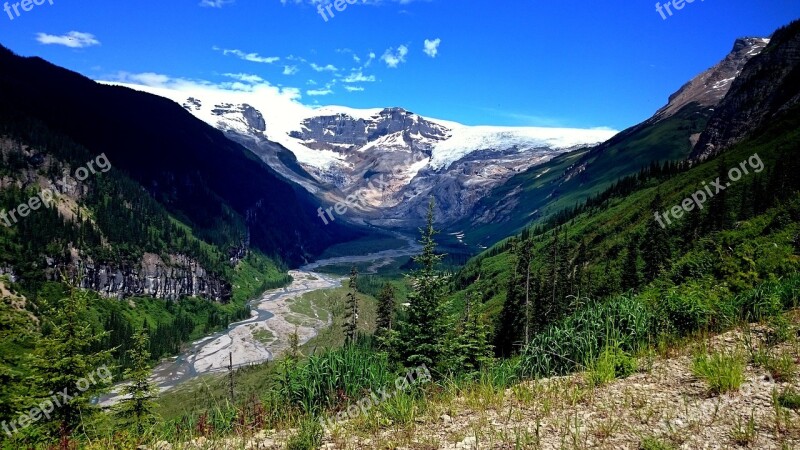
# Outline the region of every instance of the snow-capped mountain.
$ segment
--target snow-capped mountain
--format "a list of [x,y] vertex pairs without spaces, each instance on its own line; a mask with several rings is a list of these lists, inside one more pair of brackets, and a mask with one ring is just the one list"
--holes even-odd
[[335,106],[312,108],[294,101],[270,102],[256,91],[249,92],[206,89],[195,92],[179,89],[122,84],[133,89],[145,91],[171,99],[202,120],[216,127],[257,154],[276,170],[318,196],[322,203],[334,203],[357,195],[356,207],[348,209],[347,219],[367,221],[375,225],[405,227],[416,226],[422,218],[430,195],[436,197],[438,209],[437,216],[441,222],[451,222],[465,217],[480,198],[515,174],[542,163],[565,151],[605,141],[615,134],[615,130],[521,127],[467,126],[454,122],[427,118],[400,108],[372,109],[357,109]]

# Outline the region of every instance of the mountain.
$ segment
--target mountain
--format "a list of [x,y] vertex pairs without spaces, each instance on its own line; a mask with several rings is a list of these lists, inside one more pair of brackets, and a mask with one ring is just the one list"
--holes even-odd
[[[644,334],[642,326],[655,328],[651,332],[665,336],[687,336],[699,330],[721,330],[765,314],[778,314],[797,305],[800,262],[800,140],[800,108],[788,84],[790,77],[775,75],[793,73],[796,62],[791,56],[800,37],[800,20],[776,33],[762,52],[763,58],[753,56],[740,71],[751,91],[736,83],[716,105],[700,106],[693,101],[674,115],[622,133],[599,148],[610,152],[639,133],[663,131],[648,137],[653,145],[681,134],[687,141],[692,130],[685,128],[666,134],[662,125],[679,119],[686,111],[696,114],[711,106],[720,123],[735,123],[742,111],[722,105],[747,105],[744,111],[776,111],[768,120],[755,121],[737,131],[739,139],[720,154],[712,154],[706,159],[656,165],[637,171],[582,206],[562,212],[549,220],[542,220],[472,258],[453,278],[456,289],[451,298],[457,309],[469,299],[494,327],[495,344],[500,354],[522,353],[523,363],[533,376],[561,375],[585,367],[585,357],[595,358],[605,346],[633,350]],[[596,149],[562,155],[551,163],[574,167]],[[674,221],[662,222],[665,211],[672,211]],[[773,306],[765,307],[764,298],[774,299]],[[542,167],[531,172],[545,176]],[[635,320],[638,311],[650,311]]]
[[689,156],[717,106],[726,96],[745,65],[765,49],[769,40],[761,38],[743,38],[736,41],[732,50],[722,61],[684,85],[670,97],[668,103],[647,120],[621,132],[601,145],[562,154],[545,163],[518,174],[491,192],[478,202],[469,218],[456,223],[448,228],[453,240],[470,248],[483,248],[522,229],[533,221],[540,220],[581,204],[592,196],[599,194],[627,176],[634,175],[655,163],[684,161]]
[[340,223],[325,227],[318,225],[316,199],[277,173],[246,149],[228,139],[219,131],[198,120],[179,106],[168,100],[122,87],[103,85],[37,58],[22,58],[0,47],[0,63],[3,69],[0,79],[0,112],[7,120],[36,122],[55,133],[65,136],[95,155],[105,154],[113,167],[137,183],[176,219],[192,229],[197,238],[226,250],[241,246],[243,242],[267,255],[275,256],[293,265],[307,261],[332,244],[357,237],[363,234]]
[[676,114],[684,107],[692,103],[705,107],[714,107],[723,99],[741,72],[744,66],[754,57],[761,53],[771,40],[767,38],[741,38],[736,40],[732,51],[720,62],[711,68],[697,76],[680,88],[677,92],[670,96],[668,104],[655,113],[654,119],[663,120]]
[[450,223],[468,216],[481,197],[516,174],[543,163],[564,152],[604,141],[616,133],[610,129],[589,130],[556,128],[468,126],[453,122],[427,118],[401,108],[369,109],[362,110],[335,106],[309,108],[291,100],[278,104],[267,102],[258,91],[238,92],[209,89],[187,89],[123,84],[122,85],[172,99],[200,119],[225,132],[227,136],[250,149],[278,172],[312,192],[326,205],[352,198],[359,199],[347,214],[347,219],[384,227],[413,229],[421,223],[430,195],[437,199],[437,215],[439,223]]
[[695,159],[704,159],[723,151],[745,138],[752,129],[767,124],[800,102],[800,35],[797,31],[800,27],[800,23],[796,22],[775,32],[769,46],[749,63],[731,85],[729,94],[715,109],[707,128],[700,137],[691,155]]

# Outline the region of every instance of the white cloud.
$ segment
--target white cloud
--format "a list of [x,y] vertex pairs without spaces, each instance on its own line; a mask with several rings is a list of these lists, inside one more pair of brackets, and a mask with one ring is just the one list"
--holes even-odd
[[301,98],[300,90],[296,88],[275,86],[255,75],[241,74],[223,74],[238,81],[227,81],[216,83],[204,80],[195,80],[183,78],[175,78],[162,74],[149,72],[141,73],[131,73],[122,71],[115,74],[107,76],[98,81],[114,84],[139,85],[154,88],[191,92],[196,91],[231,92],[252,92],[257,93],[272,101],[288,101],[292,104]]
[[366,90],[362,87],[358,86],[345,86],[345,89],[350,92],[358,92]]
[[93,34],[75,31],[71,31],[64,35],[52,35],[44,33],[38,33],[36,39],[39,43],[47,45],[63,45],[72,48],[83,48],[102,44]]
[[258,84],[266,81],[258,75],[241,73],[226,73],[222,75],[227,77],[236,79],[243,82],[251,84]]
[[298,70],[297,66],[284,65],[283,75],[292,75],[298,72]]
[[263,57],[256,53],[247,53],[243,51],[236,49],[221,49],[217,47],[212,47],[213,50],[220,51],[226,56],[233,55],[243,60],[252,62],[270,64],[279,61],[281,57]]
[[311,63],[310,65],[312,69],[318,72],[328,71],[333,72],[339,71],[337,70],[339,69],[330,64],[329,64],[325,66],[320,66],[314,63]]
[[432,40],[425,39],[424,44],[424,52],[432,58],[436,57],[438,53],[438,49],[442,39],[437,38]]
[[360,70],[354,71],[349,75],[341,80],[346,83],[369,82],[374,82],[376,79],[374,75],[365,76]]
[[408,48],[404,45],[400,45],[395,53],[394,48],[390,48],[385,51],[381,58],[386,64],[390,68],[396,68],[400,64],[406,62],[406,56],[408,53]]
[[333,94],[333,90],[332,90],[328,88],[323,89],[308,90],[307,89],[306,94],[310,96],[323,96]]
[[204,7],[221,8],[225,5],[234,3],[235,0],[201,0],[201,1],[199,5]]

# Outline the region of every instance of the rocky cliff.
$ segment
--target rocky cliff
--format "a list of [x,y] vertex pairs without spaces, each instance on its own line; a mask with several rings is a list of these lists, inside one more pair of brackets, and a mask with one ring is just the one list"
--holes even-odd
[[145,253],[139,263],[131,265],[121,264],[100,264],[87,259],[81,259],[74,251],[70,262],[64,263],[55,262],[51,257],[47,259],[48,267],[45,271],[47,279],[54,281],[64,278],[74,285],[95,291],[107,297],[124,298],[134,296],[145,296],[163,299],[176,300],[182,297],[201,297],[221,302],[229,301],[231,294],[231,287],[229,283],[205,270],[198,262],[183,255],[170,255],[166,262],[158,255]]
[[800,102],[800,21],[796,21],[788,26],[776,31],[767,47],[744,66],[741,73],[734,81],[725,98],[717,105],[705,131],[701,135],[692,153],[693,159],[704,159],[719,153],[746,137],[752,132]]

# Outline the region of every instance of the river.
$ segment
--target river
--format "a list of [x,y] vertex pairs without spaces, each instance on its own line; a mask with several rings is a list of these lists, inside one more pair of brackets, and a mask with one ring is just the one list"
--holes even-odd
[[[418,254],[421,246],[411,237],[401,236],[408,244],[401,248],[360,255],[343,256],[319,260],[289,272],[293,279],[289,286],[267,291],[250,302],[252,317],[246,320],[230,324],[227,330],[218,332],[189,344],[179,355],[162,361],[153,371],[153,381],[162,392],[173,388],[205,374],[226,371],[232,362],[234,368],[266,362],[272,359],[288,347],[288,338],[296,330],[301,344],[313,338],[322,329],[331,325],[331,319],[327,313],[321,315],[312,307],[314,317],[302,316],[302,320],[288,308],[294,299],[314,291],[340,287],[344,278],[314,272],[322,266],[374,262],[366,272],[373,272],[393,259]],[[100,405],[110,406],[118,401],[119,384],[112,393],[100,399]]]

